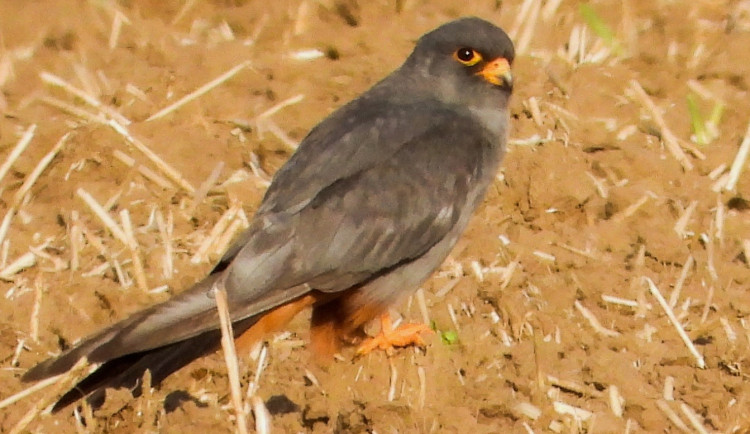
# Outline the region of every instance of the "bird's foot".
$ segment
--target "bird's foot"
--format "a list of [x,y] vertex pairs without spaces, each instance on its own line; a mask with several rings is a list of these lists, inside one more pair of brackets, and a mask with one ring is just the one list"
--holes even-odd
[[419,334],[426,332],[433,333],[428,325],[420,323],[411,323],[403,324],[395,329],[392,326],[390,315],[386,313],[381,316],[381,331],[374,337],[366,339],[358,348],[356,354],[359,356],[369,353],[376,349],[384,350],[389,356],[393,351],[393,347],[404,347],[414,345],[424,347],[425,343]]

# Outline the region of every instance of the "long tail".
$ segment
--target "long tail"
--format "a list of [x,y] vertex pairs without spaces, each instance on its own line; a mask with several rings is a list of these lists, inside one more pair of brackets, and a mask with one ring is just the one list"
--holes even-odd
[[[106,388],[129,388],[135,397],[141,394],[140,383],[145,370],[150,370],[152,385],[157,385],[166,377],[196,359],[214,352],[220,347],[221,337],[215,300],[211,291],[214,285],[221,282],[221,272],[209,276],[190,289],[165,302],[136,313],[88,338],[56,357],[43,361],[26,372],[22,381],[36,381],[66,372],[85,356],[89,362],[102,364],[97,370],[81,381],[55,404],[53,410],[57,411],[82,398],[87,398],[95,408],[104,402]],[[310,293],[304,284],[284,292],[282,296],[269,296],[267,300],[235,309],[233,313],[233,330],[238,346],[248,347],[268,333],[280,329],[301,310],[316,303],[320,299],[326,299],[326,294]]]
[[[107,361],[94,372],[80,382],[72,389],[62,396],[54,406],[52,411],[56,412],[81,399],[86,398],[92,407],[97,408],[104,403],[106,388],[128,388],[135,398],[141,394],[141,380],[146,370],[150,371],[152,385],[157,385],[168,376],[196,359],[214,352],[220,347],[221,334],[219,330],[211,330],[194,337],[172,344],[141,352],[126,355]],[[235,336],[240,336],[259,320],[255,316],[238,322],[233,325]]]
[[36,381],[66,372],[73,367],[78,360],[86,356],[91,363],[103,363],[132,354],[145,352],[199,336],[205,332],[218,328],[218,316],[215,300],[209,295],[213,285],[219,281],[221,274],[215,274],[207,277],[188,290],[166,301],[143,310],[89,337],[56,357],[43,361],[26,372],[21,380],[28,381]]
[[[102,364],[99,368],[62,397],[54,408],[55,412],[86,396],[93,405],[103,403],[105,388],[129,388],[136,395],[140,395],[140,380],[147,369],[151,372],[152,384],[157,384],[169,375],[197,358],[215,351],[219,348],[221,335],[218,326],[218,315],[215,302],[211,292],[214,284],[221,283],[221,272],[207,277],[188,290],[165,302],[136,313],[88,338],[56,357],[43,361],[26,372],[22,378],[23,381],[36,381],[66,372],[82,358],[86,356],[89,362]],[[239,336],[262,318],[263,312],[236,319],[233,325],[235,336]]]
[[[198,358],[220,348],[221,336],[214,289],[218,285],[226,289],[235,337],[242,336],[246,344],[261,338],[265,332],[280,328],[300,310],[315,303],[317,299],[306,284],[300,283],[305,278],[288,272],[287,266],[292,251],[289,230],[266,231],[253,225],[235,244],[208,276],[191,287],[166,301],[143,310],[91,336],[56,357],[44,361],[32,368],[22,377],[22,381],[37,381],[69,371],[81,358],[86,357],[89,362],[100,364],[99,369],[84,379],[55,405],[56,410],[87,396],[93,404],[103,400],[105,388],[129,388],[136,395],[140,393],[140,381],[146,370],[150,371],[152,384],[157,384],[170,374]],[[256,243],[250,241],[256,237],[260,241]]]

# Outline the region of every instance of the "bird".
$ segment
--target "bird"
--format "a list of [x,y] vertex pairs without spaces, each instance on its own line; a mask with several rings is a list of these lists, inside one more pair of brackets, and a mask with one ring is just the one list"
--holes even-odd
[[85,398],[96,407],[105,401],[107,388],[129,388],[134,397],[141,394],[141,379],[148,369],[153,386],[192,361],[219,350],[221,335],[215,288],[225,289],[236,343],[247,345],[282,327],[303,309],[312,308],[309,345],[314,353],[328,356],[363,336],[362,327],[379,316],[383,325],[380,335],[362,343],[360,353],[381,347],[422,343],[418,334],[428,326],[408,324],[392,330],[387,310],[414,291],[436,270],[450,253],[495,177],[505,152],[509,123],[509,103],[513,87],[512,65],[515,55],[513,42],[501,28],[479,17],[464,17],[446,23],[422,35],[403,64],[364,93],[331,113],[309,132],[287,162],[277,171],[246,231],[237,238],[206,277],[166,301],[140,311],[92,335],[67,350],[32,367],[22,377],[22,381],[37,381],[67,372],[83,358],[98,367],[55,403],[54,412]]

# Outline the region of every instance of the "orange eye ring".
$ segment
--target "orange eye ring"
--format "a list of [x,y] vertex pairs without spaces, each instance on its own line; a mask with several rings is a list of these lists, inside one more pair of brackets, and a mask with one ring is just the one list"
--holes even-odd
[[473,66],[480,62],[482,58],[481,54],[475,50],[471,48],[466,47],[462,47],[455,51],[453,55],[454,59],[455,59],[466,66]]

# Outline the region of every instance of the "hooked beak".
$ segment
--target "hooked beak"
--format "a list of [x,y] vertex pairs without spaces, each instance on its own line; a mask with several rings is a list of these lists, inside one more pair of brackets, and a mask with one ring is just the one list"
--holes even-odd
[[494,85],[503,87],[512,88],[513,80],[510,65],[507,59],[500,57],[490,62],[481,70],[477,74],[482,76],[486,81]]

